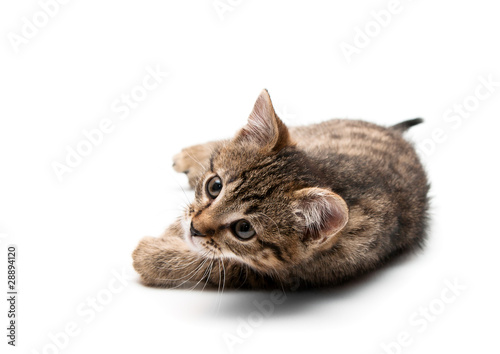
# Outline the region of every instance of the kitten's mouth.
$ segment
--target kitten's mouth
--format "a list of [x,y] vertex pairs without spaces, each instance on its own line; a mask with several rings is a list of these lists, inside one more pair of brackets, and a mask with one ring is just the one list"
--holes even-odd
[[196,245],[194,241],[192,236],[189,234],[185,234],[185,238],[186,242],[193,250],[198,251],[199,251],[199,246]]
[[198,238],[194,237],[189,234],[186,234],[185,237],[189,245],[195,252],[199,253],[204,256],[207,256],[207,254],[218,257],[223,256],[220,247],[212,239],[208,240],[198,241]]
[[190,248],[194,251],[200,252],[201,250],[201,246],[195,243],[195,242],[192,235],[191,234],[189,224],[190,226],[191,222],[183,219],[182,221],[182,225],[184,232],[183,238]]
[[215,244],[213,240],[207,242],[206,240],[202,241],[199,240],[199,237],[193,236],[191,230],[191,220],[183,220],[182,224],[184,231],[184,240],[192,250],[196,252],[201,254],[205,254],[207,250],[214,252],[220,251],[220,248]]
[[203,237],[193,236],[193,233],[191,229],[192,225],[190,218],[184,218],[181,223],[184,233],[183,237],[185,241],[189,248],[198,253],[204,256],[210,254],[213,256],[228,258],[234,258],[223,253],[220,245],[210,237]]

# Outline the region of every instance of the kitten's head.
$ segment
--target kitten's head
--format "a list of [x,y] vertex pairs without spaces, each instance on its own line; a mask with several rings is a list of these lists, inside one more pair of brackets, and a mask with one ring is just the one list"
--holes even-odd
[[345,201],[331,190],[320,187],[320,168],[295,146],[286,127],[274,111],[268,92],[264,90],[258,98],[246,126],[240,130],[232,140],[226,143],[213,153],[210,164],[195,189],[195,199],[186,212],[185,220],[186,241],[196,250],[220,257],[233,258],[260,271],[279,270],[301,262],[315,252],[334,242],[339,232],[348,222],[348,210]]

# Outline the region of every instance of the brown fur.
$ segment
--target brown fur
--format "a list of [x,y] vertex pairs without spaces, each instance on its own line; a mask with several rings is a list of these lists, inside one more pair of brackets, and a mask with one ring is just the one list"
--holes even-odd
[[[333,285],[378,267],[396,255],[421,246],[425,237],[428,202],[428,186],[425,173],[412,146],[402,138],[402,132],[418,122],[410,121],[388,128],[357,120],[332,120],[310,126],[287,128],[276,115],[267,92],[263,91],[257,101],[248,123],[232,140],[210,143],[187,148],[174,157],[174,169],[188,174],[189,184],[195,188],[195,199],[185,213],[159,238],[144,238],[133,253],[135,267],[146,284],[176,287],[184,282],[201,282],[219,286],[223,280],[226,287],[268,288],[294,286],[298,280],[303,287],[312,287]],[[241,219],[249,221],[257,233],[251,239],[241,240],[231,231],[235,221]],[[223,187],[216,199],[207,194],[206,184],[215,175],[221,179]]]

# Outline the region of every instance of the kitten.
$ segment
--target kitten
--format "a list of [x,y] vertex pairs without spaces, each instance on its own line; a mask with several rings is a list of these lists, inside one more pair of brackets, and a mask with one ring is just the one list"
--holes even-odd
[[182,216],[168,228],[161,238],[147,237],[141,240],[133,254],[134,266],[146,285],[176,287],[188,281],[218,286],[224,282],[225,288],[288,288],[300,286],[304,288],[334,285],[378,267],[402,252],[417,249],[423,245],[426,230],[429,188],[424,170],[412,145],[403,139],[402,133],[412,126],[421,123],[421,119],[410,120],[388,128],[357,120],[332,120],[308,126],[287,128],[274,111],[268,92],[264,90],[258,98],[246,125],[230,140],[189,147],[174,157],[174,169],[187,174],[191,186],[195,188],[195,199]]

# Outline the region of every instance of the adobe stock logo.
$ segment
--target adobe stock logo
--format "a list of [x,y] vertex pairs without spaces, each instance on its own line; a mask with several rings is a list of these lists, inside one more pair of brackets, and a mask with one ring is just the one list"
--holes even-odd
[[435,322],[441,317],[445,315],[449,308],[467,288],[465,285],[461,284],[459,280],[456,278],[451,281],[448,279],[444,279],[444,286],[440,291],[439,295],[417,309],[409,316],[408,323],[411,329],[399,332],[394,340],[381,343],[381,348],[385,354],[402,354],[406,348],[412,345],[415,341],[418,335],[423,333]]
[[77,337],[84,333],[86,328],[90,327],[98,318],[101,313],[105,312],[107,308],[111,307],[114,300],[122,294],[129,285],[129,280],[133,278],[133,274],[129,272],[125,267],[120,270],[112,269],[111,272],[112,277],[108,280],[107,284],[92,295],[86,297],[85,301],[80,302],[75,308],[76,316],[71,320],[65,323],[63,327],[56,331],[47,332],[47,341],[39,348],[32,348],[31,354],[58,354],[66,351],[73,341]]
[[434,128],[431,132],[429,137],[423,139],[416,144],[417,151],[427,156],[434,154],[438,146],[446,142],[452,131],[458,130],[463,126],[465,122],[473,117],[473,113],[479,109],[484,102],[494,96],[500,88],[500,81],[496,81],[491,73],[487,76],[477,76],[477,84],[471,94],[462,98],[459,102],[455,103],[452,107],[445,110],[442,115],[443,124],[439,127]]
[[239,6],[240,6],[243,1],[244,0],[214,0],[212,4],[212,5],[220,20],[223,21],[225,20],[226,13],[231,13]]
[[274,291],[270,295],[270,300],[265,299],[261,301],[255,300],[251,303],[256,307],[254,311],[250,312],[246,318],[238,317],[238,325],[234,333],[226,332],[223,334],[223,338],[229,351],[233,353],[237,344],[242,344],[247,339],[252,336],[255,330],[262,325],[265,320],[266,319],[272,316],[275,311],[275,306],[283,304],[286,300],[286,296],[284,292]]
[[[276,309],[286,301],[288,297],[284,291],[274,290],[269,294],[269,298],[260,300],[255,299],[252,303],[255,308],[245,317],[238,317],[237,319],[238,323],[234,332],[227,331],[223,333],[223,339],[229,352],[235,352],[235,347],[242,344],[251,337],[260,326],[275,313]],[[300,286],[300,279],[293,279],[290,288],[290,292],[295,292]]]
[[28,17],[22,17],[21,20],[22,24],[18,33],[14,32],[8,32],[7,37],[15,53],[17,54],[21,45],[25,45],[29,43],[29,41],[37,36],[41,29],[45,28],[49,23],[51,19],[57,16],[60,10],[61,6],[67,4],[70,0],[40,0],[38,3],[40,9]]
[[382,9],[378,11],[373,10],[369,13],[372,19],[360,27],[358,26],[353,29],[355,33],[351,42],[342,41],[339,46],[341,51],[349,65],[352,61],[353,55],[361,53],[365,48],[369,46],[373,39],[377,37],[382,33],[383,29],[388,28],[392,22],[394,17],[403,11],[403,7],[400,0],[390,0],[385,9]]
[[[52,161],[51,166],[58,180],[62,182],[65,176],[73,171],[82,164],[84,158],[92,154],[95,148],[102,144],[106,136],[115,131],[116,125],[113,119],[107,117],[101,119],[95,128],[88,130],[82,130],[83,137],[74,144],[66,146],[66,151],[65,158],[61,161]],[[165,78],[169,76],[168,72],[162,71],[160,65],[156,65],[155,69],[149,66],[145,68],[146,74],[143,78],[140,84],[134,86],[122,94],[111,103],[110,108],[112,112],[118,114],[118,119],[122,121],[130,116],[131,112],[136,109],[148,98],[152,91],[156,90],[164,81]]]

